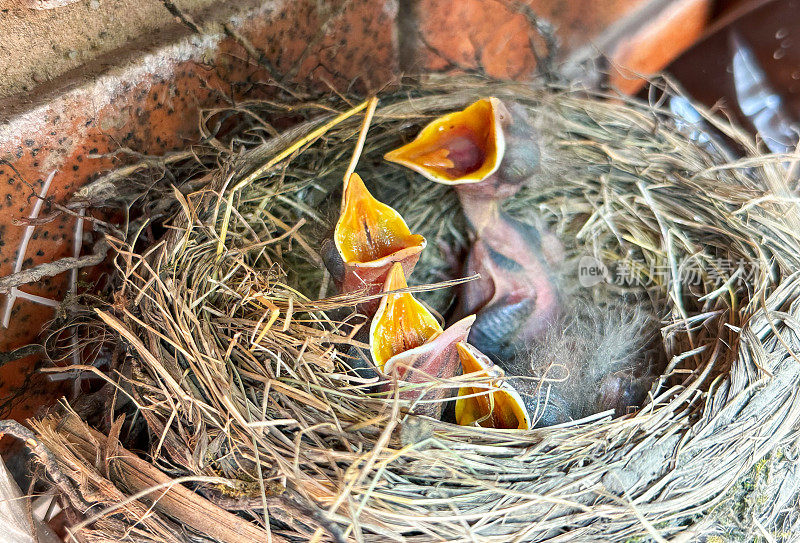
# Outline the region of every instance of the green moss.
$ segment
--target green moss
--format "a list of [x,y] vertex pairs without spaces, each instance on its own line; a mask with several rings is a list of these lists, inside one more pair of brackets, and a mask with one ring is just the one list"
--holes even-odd
[[[769,481],[774,463],[781,460],[783,456],[782,452],[776,451],[755,463],[748,473],[741,477],[723,500],[707,514],[714,517],[722,529],[727,532],[723,535],[715,534],[706,539],[706,543],[749,542],[754,541],[754,537],[750,529],[754,524],[754,519],[758,518],[762,509],[769,499]],[[778,541],[783,540],[781,534],[772,534]]]

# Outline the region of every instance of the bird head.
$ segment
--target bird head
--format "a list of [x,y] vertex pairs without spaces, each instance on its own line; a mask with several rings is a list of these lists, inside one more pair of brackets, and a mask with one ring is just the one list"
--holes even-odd
[[[457,373],[460,365],[456,343],[466,340],[475,317],[470,315],[444,330],[430,312],[408,292],[394,292],[408,287],[400,264],[395,263],[390,271],[383,289],[387,292],[381,300],[370,327],[370,349],[373,360],[380,371],[388,376],[393,376],[406,383],[430,383],[454,377]],[[424,396],[426,403],[414,410],[418,413],[440,418],[443,399],[448,395],[444,388],[425,389],[420,387],[412,387],[399,394],[402,399],[419,400]]]
[[379,293],[385,282],[389,271],[394,264],[399,263],[406,275],[410,274],[417,262],[426,244],[425,237],[411,232],[401,215],[391,207],[375,199],[368,190],[359,175],[353,173],[345,184],[340,215],[335,227],[333,238],[335,249],[325,256],[326,264],[342,292],[347,293],[366,288],[368,294]]

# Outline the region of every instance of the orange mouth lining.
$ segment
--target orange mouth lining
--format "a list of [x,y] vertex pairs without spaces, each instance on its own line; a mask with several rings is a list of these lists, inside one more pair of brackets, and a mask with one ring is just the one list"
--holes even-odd
[[391,207],[378,201],[369,192],[359,175],[353,174],[346,185],[342,212],[334,233],[335,243],[345,263],[361,264],[375,261],[405,249],[418,247],[421,251],[425,244],[424,236],[412,234],[401,215]]
[[415,140],[386,154],[385,159],[413,168],[433,180],[447,183],[480,181],[495,171],[502,157],[504,142],[502,134],[497,129],[498,121],[504,118],[505,109],[498,100],[490,98],[477,101],[463,110],[443,116],[424,127]]
[[[409,293],[386,294],[374,318],[370,333],[370,343],[374,361],[381,370],[392,356],[420,346],[442,333],[442,328],[431,313]],[[397,263],[392,267],[383,290],[389,291],[407,288],[401,264]]]
[[455,410],[456,420],[460,425],[472,425],[476,423],[482,427],[504,429],[528,429],[527,410],[520,400],[512,394],[504,390],[508,385],[503,385],[496,375],[490,375],[489,369],[469,351],[469,348],[462,343],[457,343],[458,348],[464,374],[476,373],[480,376],[486,378],[487,386],[474,385],[464,386],[459,389],[459,398],[456,402]]

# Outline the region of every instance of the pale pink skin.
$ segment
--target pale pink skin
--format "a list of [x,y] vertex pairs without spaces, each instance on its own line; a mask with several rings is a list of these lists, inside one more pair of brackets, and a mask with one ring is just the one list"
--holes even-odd
[[[550,276],[550,271],[541,247],[541,240],[532,239],[527,233],[500,211],[501,199],[488,197],[485,189],[491,186],[494,175],[477,184],[459,185],[457,189],[464,212],[475,230],[476,237],[468,257],[466,275],[480,274],[480,279],[465,284],[461,300],[461,314],[476,313],[499,304],[509,305],[531,299],[535,300],[535,307],[520,324],[516,338],[521,343],[529,342],[539,336],[559,313],[559,296],[557,288]],[[505,265],[497,256],[498,254],[516,265],[512,267]]]
[[[475,318],[474,314],[460,320],[443,331],[440,335],[418,347],[398,354],[390,358],[384,366],[384,373],[390,378],[394,377],[406,383],[425,383],[440,379],[448,379],[457,375],[462,367],[456,344],[466,341]],[[444,400],[451,395],[451,389],[443,388],[428,390],[422,388],[401,392],[399,398],[413,402],[424,398],[426,403],[417,403],[413,409],[414,413],[440,419]],[[394,382],[388,382],[382,387],[385,392],[393,389]]]
[[[405,277],[410,276],[420,257],[425,244],[400,250],[380,259],[366,263],[344,263],[332,240],[322,249],[323,259],[340,293],[347,294],[358,292],[362,292],[366,295],[376,295],[381,293],[390,270],[395,263],[401,263]],[[377,311],[381,298],[376,297],[358,305],[358,310],[370,318]]]

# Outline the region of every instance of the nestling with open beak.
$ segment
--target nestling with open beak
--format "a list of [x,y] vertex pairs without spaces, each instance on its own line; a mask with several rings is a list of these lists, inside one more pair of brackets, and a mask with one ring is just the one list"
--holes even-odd
[[610,409],[621,415],[641,402],[653,378],[642,349],[645,330],[639,310],[627,321],[616,310],[592,309],[564,298],[552,266],[561,246],[550,235],[511,218],[501,208],[503,202],[540,177],[540,151],[536,131],[522,108],[512,103],[508,107],[496,98],[487,98],[427,124],[414,141],[385,155],[385,159],[405,165],[434,181],[455,186],[462,208],[476,235],[466,263],[466,274],[480,273],[482,279],[467,283],[460,297],[460,314],[478,313],[467,343],[459,349],[464,373],[483,372],[487,386],[462,387],[456,405],[457,423],[504,428],[525,428],[558,424]]
[[[370,193],[359,175],[353,173],[345,184],[339,218],[335,227],[333,239],[323,246],[323,259],[340,293],[351,293],[361,291],[366,295],[380,293],[386,281],[389,271],[396,262],[400,264],[406,277],[411,273],[426,245],[426,241],[423,236],[411,233],[401,215],[391,207],[376,200]],[[362,304],[360,309],[371,316],[379,305],[379,299]]]
[[503,201],[511,197],[538,172],[540,154],[535,131],[522,109],[516,106],[509,108],[496,97],[480,100],[461,111],[443,116],[426,126],[412,142],[385,155],[386,159],[406,166],[437,182],[455,186],[464,212],[475,232],[475,239],[466,263],[466,275],[480,274],[481,278],[466,284],[460,298],[460,315],[478,314],[468,342],[496,361],[507,360],[519,350],[519,345],[525,345],[541,336],[559,312],[559,295],[547,256],[559,253],[558,242],[549,235],[543,237],[536,228],[513,219],[500,209]]
[[[390,270],[383,289],[387,294],[383,296],[370,326],[370,350],[374,363],[383,374],[403,382],[399,398],[416,402],[414,413],[440,418],[444,401],[450,396],[448,388],[429,388],[424,384],[452,378],[459,373],[461,364],[457,344],[466,340],[475,318],[472,314],[443,330],[433,315],[408,292],[392,292],[408,288],[401,263],[395,263]],[[392,383],[387,383],[383,390],[391,390]]]

